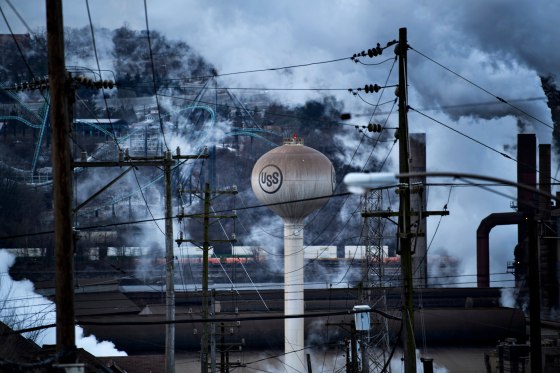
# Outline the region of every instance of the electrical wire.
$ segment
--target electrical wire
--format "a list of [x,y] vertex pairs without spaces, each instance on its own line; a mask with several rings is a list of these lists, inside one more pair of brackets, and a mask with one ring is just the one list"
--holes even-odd
[[138,189],[140,193],[145,204],[146,208],[150,215],[152,220],[160,232],[165,236],[165,233],[159,225],[153,214],[145,197],[142,186],[141,186],[137,175],[136,170],[133,166],[133,173],[137,184],[139,189]]
[[[255,316],[228,318],[219,318],[172,320],[150,321],[131,321],[109,322],[77,319],[76,324],[83,326],[132,326],[155,325],[182,324],[209,323],[230,322],[256,321],[277,320],[309,318],[321,318],[329,316],[347,316],[359,313],[374,313],[386,318],[394,320],[401,320],[400,318],[376,309],[364,310],[366,311],[359,310],[355,311],[353,310],[330,312],[331,313],[324,312],[308,313],[304,314]],[[48,324],[46,325],[38,326],[11,331],[0,334],[2,335],[8,335],[26,333],[56,327],[56,324]]]
[[328,60],[298,64],[295,64],[286,66],[270,68],[266,68],[247,70],[242,71],[225,73],[221,73],[210,75],[185,78],[169,79],[162,82],[173,81],[198,80],[237,75],[254,73],[275,71],[291,69],[326,64],[343,61],[351,59],[351,57],[342,57],[344,58],[339,58]]
[[462,136],[488,149],[508,159],[516,161],[517,160],[506,153],[500,151],[474,138],[448,125],[428,115],[409,106],[408,109],[413,111],[436,123],[441,125]]
[[[94,30],[91,15],[89,4],[89,0],[85,0],[90,28],[92,40],[93,51],[99,74],[99,80],[102,77],[101,72],[99,60],[97,50]],[[111,116],[107,100],[103,86],[101,86],[101,91],[103,98],[108,119],[111,127],[111,131],[113,134],[113,138],[115,141],[117,147],[120,151],[120,145],[116,139],[115,134],[114,136],[115,131],[112,120],[111,121]]]
[[[47,308],[54,307],[54,303],[43,296],[37,295],[22,297],[11,299],[5,299],[0,302],[3,306],[3,310],[21,309],[23,307],[30,308],[28,313],[22,312],[17,314],[20,316],[31,316],[39,314],[47,314],[51,312]],[[476,277],[476,274],[462,274],[460,275],[430,276],[421,279],[443,279],[469,277]],[[87,310],[108,310],[106,305],[87,307],[81,306],[78,308],[82,311]],[[270,295],[275,296],[278,290],[264,288],[260,290],[261,294],[269,296]],[[367,287],[364,289],[379,290],[397,290],[401,288],[397,287]],[[458,284],[462,285],[469,284],[476,284],[475,280],[471,281],[465,281],[447,282],[441,284]],[[116,295],[113,297],[103,297],[104,301],[122,301],[123,297]],[[91,303],[90,298],[84,299],[77,299],[75,304],[79,305],[82,303],[86,304]],[[122,314],[123,310],[110,313],[104,313],[104,316],[118,315]],[[495,272],[490,275],[506,275],[511,274],[506,272]],[[504,283],[516,281],[504,279],[495,281]],[[42,311],[35,311],[33,307],[44,307]],[[149,285],[145,285],[151,288],[156,293],[161,291]],[[33,304],[25,305],[15,303],[33,302]],[[257,285],[262,287],[270,285],[268,284]],[[305,285],[312,285],[313,283],[306,282]],[[136,277],[132,275],[128,277]],[[330,286],[332,292],[332,284]],[[337,291],[341,290],[339,287]],[[516,288],[514,286],[510,288]],[[97,313],[92,315],[98,315]]]
[[385,105],[391,103],[395,101],[394,99],[380,103],[374,104],[366,100],[359,94],[359,93],[355,95],[362,101],[368,105],[372,106],[377,108],[377,107]]
[[21,15],[13,5],[10,0],[5,0],[8,5],[16,15],[18,18],[22,23],[27,30],[30,35],[34,35],[34,33],[31,29],[27,23]]
[[[146,223],[148,222],[161,221],[167,219],[164,217],[158,218],[154,217],[154,218],[129,221],[113,223],[101,224],[80,227],[81,230],[90,230],[94,229],[114,227],[130,225]],[[5,240],[30,237],[50,234],[54,234],[54,230],[47,230],[43,231],[32,232],[8,235],[4,236],[0,236],[0,241]],[[281,203],[276,203],[272,204],[243,205],[242,207],[235,208],[237,211],[254,209],[273,206]],[[483,186],[486,184],[474,183],[471,186],[469,183],[465,184],[460,184],[443,183],[439,184],[428,184],[426,185],[445,186],[450,186],[450,185],[462,187],[472,186],[477,187]],[[347,197],[353,194],[347,192],[330,195],[329,198]],[[282,203],[297,203],[299,202],[327,198],[325,197],[319,197],[315,198],[311,198],[292,201]],[[217,213],[226,213],[232,210],[227,209],[225,210],[218,210]],[[393,188],[393,186],[388,186],[378,189],[384,189],[389,190]],[[497,186],[499,184],[488,184]],[[201,214],[192,214],[196,216]],[[514,199],[514,197],[510,197],[509,198]]]
[[[221,91],[236,91],[234,90],[243,91],[286,91],[318,91],[316,92],[324,91],[328,92],[341,91],[346,91],[357,90],[358,88],[301,88],[288,87],[284,88],[278,87],[275,88],[265,87],[206,87],[198,85],[189,85],[183,86],[179,85],[177,86],[166,86],[165,89],[200,89],[204,88],[208,90]],[[120,88],[131,88],[135,87],[142,86],[142,84],[134,83],[136,84],[128,84],[130,85],[122,84],[119,85]],[[389,88],[387,87],[380,87],[383,88]]]
[[[334,242],[335,242],[345,229],[349,222],[351,221],[355,214],[359,210],[358,206],[350,215],[350,216],[345,223],[328,245],[325,245],[323,252]],[[289,272],[284,272],[269,270],[267,268],[263,268],[263,270],[274,275],[287,274],[295,272],[311,265],[318,259],[311,259],[300,268],[294,270]],[[267,255],[272,256],[284,257],[286,254],[278,254],[270,252],[263,248],[263,251],[267,253]],[[330,224],[331,223],[327,223],[323,231],[327,229]],[[348,273],[351,264],[350,263],[347,269],[346,274]],[[309,246],[304,246],[302,250],[304,250]],[[276,237],[280,238],[284,235]],[[343,202],[346,203],[347,199]],[[289,255],[295,255],[295,253]],[[322,232],[318,235],[319,237]],[[319,239],[317,237],[315,240]],[[338,282],[339,284],[342,280]],[[268,234],[270,233],[264,232]]]
[[[260,293],[258,289],[255,285],[251,277],[243,264],[240,260],[239,264],[240,263],[244,271],[257,293],[257,294],[263,303],[267,311],[271,311],[270,310],[268,306]],[[218,222],[227,240],[230,240],[229,236],[226,231],[221,221],[218,218]],[[231,242],[230,245],[233,254],[233,245]],[[216,213],[213,207],[211,207],[212,210],[215,215]],[[225,270],[222,265],[222,268],[226,274],[227,277],[227,273]],[[221,266],[221,261],[220,264]],[[229,275],[228,278],[229,280]],[[233,286],[233,281],[232,284]]]
[[388,58],[380,62],[376,63],[365,63],[358,59],[356,61],[361,64],[367,66],[378,66],[394,59],[393,57],[389,58]]
[[[447,109],[452,109],[466,107],[479,106],[494,105],[499,103],[489,102],[480,102],[478,103],[470,103],[454,105],[447,105],[436,107],[419,108],[418,111],[429,111]],[[306,121],[317,122],[325,122],[321,119],[304,118],[294,115],[274,113],[268,113],[268,115],[279,117],[298,119],[305,119]],[[160,93],[159,96],[182,100],[190,102],[194,102],[192,98],[183,97],[175,95]],[[546,98],[536,97],[531,98],[522,98],[509,101],[515,102],[519,102],[541,100],[546,100]],[[217,106],[227,109],[241,109],[241,107],[222,104],[218,104]],[[355,126],[354,124],[336,121],[332,121],[332,123],[345,126]],[[371,114],[351,114],[355,117],[369,116],[371,119]],[[389,114],[389,112],[377,112],[377,115],[384,115]],[[204,104],[209,104],[211,103],[200,100],[199,103]],[[246,110],[250,112],[255,111],[250,109]]]
[[[517,159],[486,144],[458,130],[430,116],[420,111],[408,106],[408,110],[409,109],[442,126],[449,129],[466,138],[504,157],[522,165],[528,167],[538,173],[541,173],[541,171],[532,166],[525,164],[520,163]],[[555,181],[560,182],[557,178],[550,177],[550,179]]]
[[[342,173],[345,175],[352,162],[358,151],[365,137],[365,133],[361,138],[358,146],[355,150],[351,158],[351,159],[345,167]],[[386,87],[392,74],[395,65],[396,59],[395,59],[390,69],[384,84]],[[329,223],[325,224],[325,228],[317,235],[317,239],[322,235],[334,220],[337,214],[334,214]],[[367,166],[368,162],[372,155],[375,150],[377,143],[375,143],[365,163],[362,167],[362,172]],[[377,104],[372,115],[372,119],[375,112],[379,106],[380,101],[384,94],[385,90],[382,90],[378,98]],[[354,211],[343,227],[336,236],[335,239],[340,235],[347,225],[355,213]],[[307,224],[311,224],[314,219],[319,215],[320,211],[326,206],[322,206],[320,210],[310,219],[307,219]],[[338,189],[341,184],[342,183],[338,182],[335,190]],[[348,197],[343,202],[342,207],[347,203]],[[391,111],[391,113],[394,107],[394,102]],[[334,238],[333,240],[330,242],[334,242]],[[385,123],[386,124],[388,116]],[[382,135],[380,133],[379,137]],[[347,271],[344,278],[348,272]]]
[[[20,45],[11,27],[10,23],[9,23],[1,6],[0,7],[0,15],[1,13],[3,19],[7,26],[11,36],[15,44],[19,54],[23,61],[32,79],[36,79],[36,75],[33,72],[30,65],[26,58]],[[42,92],[41,91],[41,95],[46,102],[47,100],[47,95]],[[17,15],[17,13],[11,4],[9,4],[16,13]]]
[[512,104],[508,101],[498,96],[493,93],[456,72],[440,63],[429,57],[423,53],[409,46],[408,48],[447,71],[468,83],[474,86],[484,92],[493,97],[500,102],[505,104],[516,110],[527,117],[532,119],[541,124],[551,129],[555,129],[553,126],[541,120],[530,114],[518,107]]
[[[391,76],[397,61],[397,55],[393,60],[393,64],[392,64],[384,84],[386,87]],[[370,117],[369,122],[371,122],[376,113],[378,108],[379,108],[379,103],[385,91],[384,89],[379,96],[378,99],[377,103]],[[389,114],[389,116],[393,109],[394,108],[392,108]]]
[[[261,128],[262,130],[262,126],[258,124],[251,113],[246,107],[239,99],[238,97],[234,95],[228,90],[226,92],[228,95],[235,103],[236,100],[238,104],[242,109],[249,117],[253,123],[254,123],[257,128]],[[217,102],[216,104],[216,108],[218,106]]]
[[[369,156],[361,170],[363,173],[365,169],[365,168],[369,162],[377,145],[380,141],[382,134],[382,132],[380,132],[375,140],[372,151],[371,151]],[[398,100],[394,100],[391,108],[384,122],[382,127],[382,131],[387,128],[387,126],[388,120],[396,105],[397,101]],[[395,139],[387,155],[382,163],[379,168],[379,170],[383,170],[383,168],[395,145],[397,141],[397,139]]]
[[32,78],[35,78],[35,75],[32,70],[28,62],[14,33],[9,22],[8,21],[3,10],[1,6],[0,7],[0,15],[1,13],[3,19],[7,26],[11,36],[15,44],[19,54]]
[[151,63],[152,79],[154,95],[156,100],[156,104],[158,112],[158,116],[160,129],[165,146],[168,152],[169,148],[167,144],[163,123],[157,89],[156,78],[156,72],[154,62],[153,53],[150,35],[150,30],[148,22],[148,17],[147,0],[144,0],[144,9],[146,29],[146,33],[148,42],[150,61]]

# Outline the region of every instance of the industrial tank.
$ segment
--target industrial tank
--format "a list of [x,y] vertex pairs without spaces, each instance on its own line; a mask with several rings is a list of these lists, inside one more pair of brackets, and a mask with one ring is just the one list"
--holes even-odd
[[284,145],[276,148],[263,155],[256,163],[253,169],[251,181],[253,190],[257,198],[264,204],[275,204],[268,207],[278,215],[285,219],[301,221],[308,215],[326,203],[329,198],[317,198],[330,196],[334,190],[335,184],[335,173],[331,162],[326,156],[314,149],[304,146],[301,138],[284,140]]
[[[331,161],[320,152],[303,145],[303,140],[295,137],[284,141],[284,145],[276,148],[263,155],[256,163],[253,169],[251,178],[252,188],[257,198],[283,219],[284,223],[284,305],[285,315],[296,315],[304,313],[304,265],[303,224],[305,217],[325,204],[335,189],[335,173]],[[285,356],[285,365],[290,371],[297,372],[306,371],[304,343],[304,318],[286,318],[284,324]]]

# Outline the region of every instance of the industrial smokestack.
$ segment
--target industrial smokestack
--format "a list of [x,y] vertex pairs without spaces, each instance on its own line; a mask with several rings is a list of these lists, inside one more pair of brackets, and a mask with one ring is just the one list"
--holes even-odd
[[[284,140],[284,145],[276,148],[263,155],[256,163],[252,172],[251,182],[253,191],[258,199],[282,218],[284,222],[284,309],[285,315],[304,314],[304,265],[303,224],[305,217],[325,204],[334,191],[335,183],[334,169],[329,159],[321,153],[303,145],[303,140],[295,138]],[[286,318],[284,323],[285,341],[285,367],[288,372],[306,372],[304,344],[304,318]]]
[[[518,134],[517,169],[517,180],[519,183],[534,187],[538,186],[536,173],[537,167],[537,147],[535,134]],[[517,208],[518,212],[527,213],[533,213],[537,211],[538,201],[536,193],[520,188],[517,189]],[[524,225],[520,225],[518,232],[518,242],[523,243],[527,236],[527,229]]]

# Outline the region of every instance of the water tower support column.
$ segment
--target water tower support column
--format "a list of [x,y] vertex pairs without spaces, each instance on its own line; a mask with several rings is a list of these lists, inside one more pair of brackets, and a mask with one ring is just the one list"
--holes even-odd
[[[303,222],[300,220],[284,219],[284,303],[285,315],[300,315],[304,313],[304,257],[303,234]],[[285,367],[288,372],[302,372],[306,371],[304,344],[304,318],[285,318]]]

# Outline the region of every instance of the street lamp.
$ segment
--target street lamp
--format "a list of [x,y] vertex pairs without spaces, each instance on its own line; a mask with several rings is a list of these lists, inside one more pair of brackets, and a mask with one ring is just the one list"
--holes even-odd
[[[349,173],[342,179],[351,193],[362,194],[370,190],[390,187],[396,185],[408,184],[410,178],[436,177],[451,177],[457,179],[472,179],[490,182],[525,190],[555,201],[560,203],[560,198],[529,185],[508,180],[479,174],[440,171],[436,172],[384,173]],[[537,224],[534,214],[536,207],[527,214],[526,218],[529,230],[529,271],[531,275],[529,280],[530,292],[530,328],[531,362],[532,371],[541,371],[542,366],[541,347],[540,314],[540,277],[538,239]]]
[[392,173],[388,172],[368,173],[350,173],[345,176],[343,180],[350,192],[357,194],[362,194],[369,190],[373,189],[386,188],[391,186],[400,184],[402,179],[429,177],[451,177],[457,179],[473,179],[497,183],[522,189],[530,192],[535,193],[555,201],[560,202],[560,198],[548,193],[542,191],[532,186],[505,179],[478,174],[453,172],[447,171],[432,171],[428,172]]

